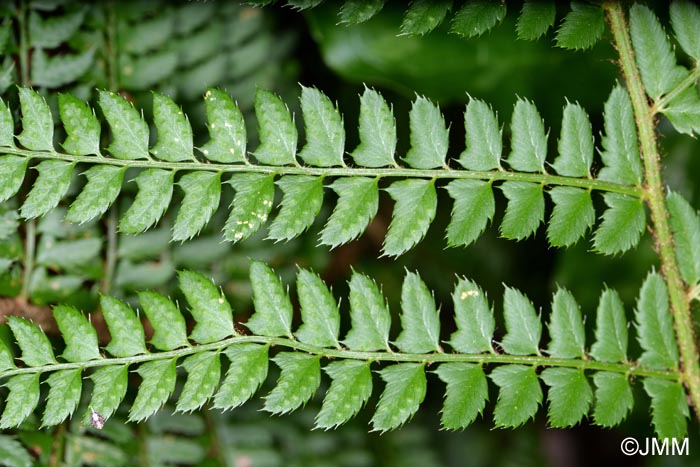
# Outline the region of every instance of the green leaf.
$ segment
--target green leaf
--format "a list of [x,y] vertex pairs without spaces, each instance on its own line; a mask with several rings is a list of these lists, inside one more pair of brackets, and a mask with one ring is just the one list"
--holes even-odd
[[615,290],[606,289],[601,295],[596,315],[596,323],[595,340],[590,352],[595,360],[606,362],[627,362],[628,333],[627,322],[625,315],[623,304],[618,294]]
[[224,351],[231,362],[225,378],[214,399],[214,407],[225,410],[236,408],[251,398],[265,380],[268,372],[268,345],[261,345],[249,343],[232,345]]
[[556,14],[556,7],[554,2],[546,1],[525,1],[522,8],[521,13],[517,21],[516,28],[518,39],[525,40],[535,40],[545,34],[554,25]]
[[550,426],[559,428],[570,427],[578,424],[588,412],[593,398],[592,390],[582,370],[570,368],[546,368],[541,375],[542,380],[549,386],[548,395],[549,406],[548,417]]
[[4,202],[16,194],[22,184],[29,159],[17,156],[10,155],[0,156],[0,202]]
[[37,325],[24,319],[11,316],[7,316],[7,322],[21,351],[21,355],[20,359],[29,367],[36,367],[54,364],[56,363],[52,347],[46,335]]
[[[91,436],[87,433],[83,434],[74,434],[66,439],[67,443],[65,457],[66,465],[75,465],[84,459],[99,459],[95,465],[114,466],[126,465],[131,459],[133,452],[128,451],[111,439],[107,440],[101,438],[97,436]],[[145,445],[146,452],[150,454],[150,450],[159,448],[154,441],[160,438],[149,437]],[[159,452],[172,453],[172,448],[168,446],[162,448]],[[83,422],[84,426],[89,424],[89,417]],[[116,423],[105,431],[112,431]],[[122,435],[121,442],[125,442],[126,436]]]
[[[101,367],[94,371],[90,377],[93,382],[93,386],[92,397],[90,403],[90,408],[104,417],[106,421],[119,407],[126,394],[128,382],[128,367],[125,365],[109,366]],[[84,416],[88,417],[91,412],[89,409]]]
[[44,98],[35,91],[28,88],[18,87],[20,105],[22,113],[22,132],[17,137],[21,145],[30,150],[43,151],[54,151],[53,142],[53,134],[54,124],[50,109]]
[[389,366],[379,371],[381,378],[385,381],[386,385],[378,403],[376,411],[370,422],[374,431],[384,432],[397,428],[410,419],[417,411],[425,396],[427,385],[424,367],[423,363],[402,363]]
[[[118,76],[120,84],[126,88],[137,91],[146,91],[156,86],[160,83],[172,77],[180,61],[177,51],[173,50],[163,50],[139,57],[122,54],[119,57],[121,70],[128,70],[132,72],[128,75],[122,71]],[[196,68],[197,71],[203,70],[210,73],[211,67],[210,62],[205,62],[200,68]],[[199,86],[192,89],[197,89],[197,97],[200,92]],[[187,77],[188,73],[183,76]],[[206,68],[208,64],[210,68]],[[205,81],[198,81],[202,83]]]
[[58,104],[60,119],[66,132],[67,136],[62,145],[67,153],[75,155],[100,155],[100,141],[101,125],[94,112],[87,103],[69,94],[60,93],[58,96]]
[[103,215],[114,202],[121,191],[124,175],[126,168],[122,167],[106,165],[94,165],[84,172],[87,182],[78,196],[71,205],[66,216],[66,220],[76,223],[84,223]]
[[692,87],[681,92],[671,100],[669,104],[661,110],[678,132],[684,133],[693,136],[700,132],[700,98],[696,89]]
[[519,365],[503,365],[496,368],[488,375],[499,388],[499,394],[494,413],[494,421],[497,427],[507,427],[514,428],[522,425],[535,416],[539,406],[542,402],[542,391],[535,371],[535,367]]
[[635,53],[636,60],[643,83],[648,95],[655,100],[675,87],[688,73],[686,69],[677,65],[675,56],[670,42],[657,17],[648,7],[640,4],[635,4],[630,7],[630,34]]
[[489,305],[486,295],[477,284],[465,278],[459,278],[452,295],[457,330],[452,333],[449,344],[457,352],[473,354],[488,352],[493,353],[492,339],[495,327],[495,321],[492,309]]
[[315,428],[332,429],[345,423],[357,414],[370,398],[372,391],[372,378],[370,370],[370,362],[358,360],[342,360],[329,363],[324,370],[332,380],[331,385],[324,398],[322,407],[316,418]]
[[164,161],[175,162],[194,159],[192,129],[187,118],[179,106],[168,97],[162,94],[157,93],[153,93],[153,116],[158,135],[156,145],[151,149],[151,153],[159,159]]
[[670,3],[670,18],[674,33],[677,40],[683,50],[696,61],[700,60],[700,38],[697,33],[700,29],[700,8],[691,2],[686,0],[677,0]]
[[635,320],[639,343],[643,350],[639,363],[653,368],[668,369],[678,368],[679,362],[678,350],[676,344],[672,318],[670,312],[667,288],[663,278],[659,273],[651,272],[645,280],[641,288],[635,312]]
[[94,64],[95,49],[91,48],[79,53],[63,53],[51,56],[41,49],[36,49],[31,56],[32,84],[44,88],[58,88],[74,83],[87,73]]
[[441,423],[443,428],[453,430],[463,429],[470,425],[483,410],[488,399],[488,390],[487,381],[481,366],[465,363],[442,363],[435,371],[439,378],[447,384],[445,400],[441,414]]
[[524,99],[518,99],[515,105],[511,121],[511,152],[508,157],[507,162],[513,170],[529,172],[544,172],[545,162],[547,151],[547,145],[548,133],[545,133],[544,123],[534,103]]
[[[223,24],[216,21],[208,23],[213,17],[216,12],[212,5],[199,6],[190,4],[177,9],[174,28],[180,39],[175,47],[181,55],[179,64],[185,67],[192,67],[216,54],[223,40]],[[256,23],[262,18],[250,18],[254,21],[244,21],[244,27],[233,35],[234,41],[239,39],[237,34],[241,32],[245,35],[249,33],[247,29],[252,23]],[[206,23],[211,27],[197,29]],[[188,97],[193,90],[187,92]],[[186,40],[182,35],[187,34]]]
[[106,323],[110,332],[111,340],[106,349],[109,353],[115,357],[130,357],[136,355],[147,353],[145,345],[144,329],[136,313],[125,303],[113,297],[105,295],[100,295],[100,306]]
[[14,361],[14,357],[7,345],[4,341],[0,340],[0,371],[2,372],[16,368]]
[[321,244],[328,245],[333,248],[351,241],[360,236],[377,213],[378,205],[378,178],[354,177],[337,178],[329,187],[333,189],[339,197],[335,208],[321,234]]
[[689,410],[685,392],[681,383],[653,378],[645,378],[643,382],[645,390],[651,399],[652,421],[658,438],[663,439],[667,438],[680,439],[685,438],[687,431],[687,419],[689,416]]
[[0,99],[0,146],[5,147],[15,147],[14,140],[14,120],[11,111],[2,99]]
[[340,324],[340,316],[337,303],[331,292],[319,276],[305,269],[299,269],[297,276],[297,293],[301,308],[302,325],[296,333],[297,339],[304,343],[320,347],[339,347],[338,335]]
[[640,185],[643,177],[643,172],[639,150],[636,128],[630,97],[625,89],[618,84],[614,88],[605,104],[604,119],[605,133],[602,138],[602,145],[604,149],[601,153],[601,157],[605,166],[600,170],[598,177],[600,180],[633,185]]
[[179,279],[180,287],[191,307],[190,312],[197,323],[190,335],[191,339],[200,344],[205,344],[222,340],[232,335],[236,335],[234,328],[232,310],[230,305],[223,294],[211,281],[200,274],[192,271],[179,271]]
[[700,218],[695,210],[683,196],[674,192],[670,192],[667,197],[667,206],[670,214],[669,219],[673,234],[676,258],[678,262],[678,266],[684,281],[690,285],[694,285],[700,281],[700,250],[695,246],[700,245]]
[[8,380],[4,387],[8,387],[9,393],[6,397],[4,410],[0,419],[0,429],[16,428],[32,413],[38,404],[40,395],[39,378],[39,373],[34,374],[23,374],[15,376]]
[[120,221],[118,229],[122,232],[132,234],[139,234],[156,224],[166,211],[172,197],[174,172],[160,169],[147,169],[140,173],[135,180],[139,190],[133,202]]
[[73,414],[79,403],[82,389],[82,384],[81,369],[73,369],[71,370],[64,370],[55,372],[49,375],[46,381],[49,386],[47,401],[42,420],[42,427],[57,425]]
[[501,189],[508,201],[508,204],[500,227],[500,231],[502,236],[509,239],[520,240],[524,239],[535,233],[538,227],[544,218],[544,206],[543,185],[529,182],[521,182],[509,181],[501,184]]
[[260,144],[253,155],[260,163],[272,165],[287,165],[296,163],[296,154],[298,134],[295,124],[284,102],[272,92],[258,89],[255,96],[255,111],[258,121],[258,133],[260,140]]
[[247,140],[247,134],[243,116],[237,105],[227,93],[214,89],[208,89],[205,95],[205,103],[210,139],[200,150],[206,158],[212,161],[223,163],[247,162],[246,148]]
[[440,352],[440,326],[439,313],[436,307],[434,298],[430,291],[417,273],[407,272],[402,286],[401,301],[402,312],[401,317],[401,326],[402,330],[395,343],[402,352],[411,353],[417,353]]
[[383,8],[385,0],[346,0],[339,12],[340,20],[339,22],[353,25],[362,23],[367,21],[377,14]]
[[470,97],[464,116],[465,122],[465,139],[466,147],[459,157],[458,161],[466,170],[485,171],[501,168],[500,160],[502,153],[502,129],[499,124],[497,117],[492,108],[484,101]]
[[227,241],[238,242],[246,239],[260,228],[266,221],[271,210],[274,199],[274,175],[251,173],[235,174],[227,182],[232,185],[236,191],[232,204],[232,208],[224,229],[224,237]]
[[552,246],[561,247],[569,246],[577,242],[595,222],[595,212],[591,198],[590,191],[572,187],[559,187],[553,188],[548,192],[554,204],[554,208],[548,224],[547,233],[548,241]]
[[116,158],[129,160],[146,159],[150,157],[148,152],[149,132],[148,126],[139,113],[128,101],[114,92],[100,91],[98,100],[103,113],[111,130],[112,140],[108,148],[110,154]]
[[446,125],[445,120],[438,106],[423,96],[417,96],[409,113],[410,121],[410,134],[411,148],[403,159],[409,166],[418,169],[430,169],[444,166],[449,142],[449,130]]
[[0,435],[0,456],[8,467],[31,467],[35,464],[33,458],[20,441],[9,435]]
[[594,151],[594,143],[590,121],[588,116],[584,109],[578,104],[567,103],[564,109],[561,134],[558,144],[559,156],[554,160],[553,167],[559,175],[570,177],[591,177],[591,167]]
[[605,28],[605,22],[604,13],[602,7],[597,5],[590,5],[579,2],[572,2],[571,5],[572,10],[567,14],[563,21],[561,26],[557,32],[556,39],[557,46],[567,49],[574,50],[584,50],[590,48],[599,40],[603,33]]
[[302,87],[301,106],[304,119],[307,143],[299,154],[300,158],[309,165],[322,167],[341,166],[345,165],[343,160],[345,139],[345,132],[341,115],[327,96],[315,88]]
[[213,395],[219,383],[220,375],[220,360],[218,352],[202,352],[188,357],[183,361],[182,366],[187,372],[188,376],[184,386],[178,398],[176,410],[180,412],[195,411],[202,407]]
[[216,173],[200,171],[188,173],[182,176],[178,183],[185,195],[177,215],[173,229],[173,241],[185,241],[197,236],[219,206],[221,190],[221,173]]
[[287,6],[291,7],[296,10],[300,11],[313,8],[319,5],[323,0],[287,0]]
[[244,325],[254,334],[264,336],[285,336],[292,337],[291,326],[293,315],[293,308],[289,297],[280,279],[268,265],[258,261],[252,261],[250,269],[250,280],[252,289],[255,312]]
[[[148,19],[140,19],[133,24],[129,25],[124,34],[118,36],[119,41],[117,46],[119,49],[134,55],[140,55],[157,48],[165,45],[172,34],[174,27],[174,17],[169,10],[161,11],[154,7],[151,11],[154,13],[159,13]],[[149,6],[144,5],[148,10]]]
[[169,299],[157,293],[149,291],[138,292],[139,303],[153,329],[153,334],[150,341],[151,345],[160,350],[168,351],[189,345],[187,340],[185,320],[175,304]]
[[321,177],[288,175],[281,178],[276,183],[283,192],[283,197],[280,210],[270,226],[268,238],[277,241],[283,240],[287,241],[298,236],[310,227],[318,214],[323,202],[323,181]]
[[53,307],[53,314],[60,332],[66,344],[65,348],[61,356],[68,362],[82,362],[101,358],[98,346],[97,335],[95,330],[83,313],[73,307],[62,305]]
[[445,188],[454,200],[450,222],[447,228],[447,243],[449,247],[466,246],[477,240],[484,230],[488,222],[493,219],[495,211],[495,203],[491,183],[486,181],[464,179],[452,180]]
[[351,327],[343,342],[349,349],[359,351],[376,351],[389,349],[388,341],[391,324],[391,315],[384,297],[375,282],[367,276],[353,271],[349,284],[349,295]]
[[175,389],[176,375],[176,358],[166,360],[159,360],[149,361],[141,364],[137,370],[142,379],[137,395],[129,412],[129,416],[128,421],[137,423],[145,420],[150,417],[163,406]]
[[606,204],[609,208],[603,213],[602,221],[595,233],[593,242],[595,250],[600,253],[609,255],[623,252],[637,245],[645,228],[646,220],[644,205],[640,199],[621,194],[608,192],[603,195]]
[[10,238],[18,231],[20,224],[19,216],[17,210],[8,210],[1,214],[0,215],[0,241],[4,241]]
[[397,142],[396,123],[392,112],[381,94],[372,89],[366,87],[360,99],[359,134],[361,142],[351,155],[357,165],[368,167],[396,166],[394,156]]
[[45,237],[40,243],[36,260],[37,264],[46,266],[55,269],[74,269],[84,267],[90,262],[98,259],[102,246],[102,240],[96,237],[54,242],[53,240],[49,240]]
[[49,276],[46,268],[42,267],[38,267],[32,276],[31,281],[31,297],[38,302],[48,302],[63,301],[67,300],[72,294],[76,294],[84,283],[85,279],[75,275],[61,275]]
[[37,165],[36,169],[39,173],[38,177],[26,198],[19,214],[26,219],[36,218],[44,215],[56,207],[69,188],[74,167],[74,163],[57,160],[44,160]]
[[84,20],[86,12],[86,8],[81,8],[73,11],[66,11],[58,15],[54,15],[44,18],[35,10],[30,10],[29,19],[29,28],[30,43],[37,48],[57,48],[70,39],[79,29]]
[[552,312],[549,325],[549,332],[551,339],[548,349],[548,353],[553,357],[560,358],[585,358],[585,330],[579,305],[569,290],[559,288],[553,296],[552,308]]
[[634,402],[632,391],[626,375],[609,372],[601,371],[594,374],[593,379],[596,387],[595,396],[595,403],[593,415],[596,424],[605,427],[612,427],[621,423],[632,409]]
[[539,344],[541,338],[542,328],[541,317],[537,314],[533,305],[529,299],[517,289],[506,287],[504,295],[504,315],[506,327],[506,334],[503,338],[501,345],[504,351],[509,354],[518,355],[540,355]]
[[281,368],[281,373],[276,385],[270,393],[266,396],[263,410],[276,414],[284,414],[292,411],[304,404],[315,394],[320,383],[320,357],[316,355],[309,355],[301,353],[280,352],[272,360]]
[[383,256],[399,256],[415,246],[425,235],[431,223],[435,216],[437,204],[437,196],[433,180],[412,179],[398,181],[391,184],[386,190],[395,202],[391,223],[385,238],[382,250]]
[[168,229],[164,227],[160,227],[137,236],[127,235],[121,235],[119,239],[119,246],[118,253],[119,257],[128,260],[135,262],[140,262],[150,259],[158,259],[163,252],[168,249],[170,237],[170,233]]
[[402,35],[423,35],[433,31],[436,27],[442,23],[447,13],[452,8],[452,0],[415,0],[409,4],[402,22],[400,30]]
[[478,36],[486,32],[502,21],[506,14],[506,6],[504,3],[481,0],[475,0],[466,3],[456,14],[452,24],[451,32],[467,38]]

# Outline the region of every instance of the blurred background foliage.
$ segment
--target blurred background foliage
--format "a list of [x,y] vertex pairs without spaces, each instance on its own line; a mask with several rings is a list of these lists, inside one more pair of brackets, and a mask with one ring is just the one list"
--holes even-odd
[[[180,2],[148,0],[92,4],[65,0],[20,0],[0,2],[0,96],[15,104],[17,84],[34,86],[55,108],[57,92],[69,92],[91,101],[97,89],[116,89],[142,109],[149,120],[152,90],[168,94],[185,108],[197,137],[206,138],[201,97],[208,86],[221,87],[234,97],[246,116],[252,148],[256,143],[252,101],[256,87],[274,89],[295,110],[298,106],[298,83],[317,87],[339,103],[351,148],[357,144],[358,96],[365,85],[381,91],[393,106],[399,130],[399,155],[408,147],[408,111],[416,93],[438,102],[450,123],[451,147],[461,147],[465,138],[461,115],[470,95],[491,102],[501,122],[508,122],[517,95],[535,101],[549,129],[550,154],[555,150],[565,100],[580,102],[590,114],[596,135],[602,130],[602,106],[619,75],[612,46],[604,40],[588,51],[575,53],[553,47],[553,32],[536,42],[516,41],[514,16],[521,6],[513,2],[504,23],[479,38],[463,40],[441,27],[421,38],[398,35],[405,4],[390,1],[378,15],[361,25],[339,25],[338,7],[333,1],[302,14],[286,7],[255,8],[232,1]],[[522,289],[546,315],[556,283],[573,291],[591,323],[599,295],[605,286],[619,290],[630,315],[639,286],[656,259],[649,234],[635,249],[614,259],[595,255],[588,237],[566,250],[549,249],[542,228],[535,237],[518,243],[504,240],[493,226],[470,248],[446,250],[442,236],[450,215],[446,194],[426,239],[399,259],[378,258],[392,208],[387,196],[382,198],[378,215],[361,239],[332,251],[317,245],[318,233],[331,208],[326,208],[309,233],[289,243],[266,242],[264,230],[237,246],[222,242],[220,233],[231,199],[222,198],[221,209],[198,238],[184,243],[169,243],[169,230],[177,210],[173,206],[157,227],[139,236],[116,235],[116,215],[131,204],[129,185],[105,220],[81,225],[64,223],[65,210],[58,209],[37,222],[33,273],[26,279],[24,241],[30,229],[19,221],[15,201],[0,206],[0,314],[25,313],[51,330],[48,305],[70,303],[91,314],[99,326],[98,292],[107,292],[131,301],[136,290],[151,289],[174,294],[174,271],[185,268],[203,271],[223,287],[242,322],[250,311],[251,293],[247,277],[250,258],[266,260],[290,283],[298,266],[314,268],[333,286],[337,297],[346,296],[346,281],[352,268],[373,276],[382,285],[396,313],[404,268],[418,270],[443,306],[444,328],[452,329],[449,294],[456,274],[476,280],[499,308],[504,283]],[[173,415],[169,408],[143,425],[125,424],[126,416],[112,418],[101,432],[76,419],[47,432],[32,418],[19,431],[0,434],[0,465],[19,466],[42,465],[92,466],[173,465],[246,467],[283,466],[574,466],[614,460],[622,465],[698,465],[697,423],[691,427],[690,454],[687,458],[624,458],[618,446],[624,436],[651,437],[647,397],[638,389],[635,410],[619,429],[605,430],[585,424],[570,430],[548,430],[543,410],[534,423],[513,431],[493,430],[490,411],[465,432],[438,432],[439,390],[429,389],[423,411],[405,428],[382,435],[367,433],[366,414],[332,432],[310,431],[320,400],[291,415],[275,419],[258,412],[254,402],[229,414],[212,411]],[[698,141],[674,134],[663,120],[659,124],[667,183],[700,206]],[[18,442],[26,449],[25,457],[8,454]],[[499,198],[494,225],[499,225],[504,202]]]

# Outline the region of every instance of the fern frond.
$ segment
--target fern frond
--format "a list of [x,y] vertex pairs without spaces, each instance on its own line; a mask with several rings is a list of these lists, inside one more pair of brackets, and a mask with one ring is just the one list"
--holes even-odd
[[[208,87],[223,86],[240,96],[239,105],[247,110],[252,106],[256,87],[276,87],[280,82],[279,76],[295,37],[287,31],[273,30],[267,13],[238,2],[223,2],[198,5],[184,3],[180,4],[153,1],[143,12],[133,8],[116,8],[119,68],[117,78],[121,89],[128,90],[140,98],[153,89],[163,90],[182,104],[195,103]],[[193,121],[200,121],[199,115]]]
[[[140,303],[154,333],[149,345],[145,342],[143,324],[131,307],[112,297],[102,296],[102,310],[112,338],[108,345],[100,349],[88,319],[71,306],[53,308],[66,348],[58,357],[43,332],[31,322],[11,316],[9,324],[20,352],[16,360],[4,344],[0,348],[0,374],[9,390],[0,423],[3,428],[17,427],[38,405],[40,376],[46,374],[49,387],[42,424],[56,425],[76,411],[84,372],[94,381],[90,407],[108,419],[122,403],[127,387],[127,373],[134,370],[143,377],[128,419],[138,421],[150,418],[173,394],[177,366],[188,374],[177,398],[177,411],[189,412],[213,400],[214,408],[232,409],[252,398],[266,378],[270,359],[282,370],[276,385],[265,398],[264,409],[273,413],[288,413],[307,403],[318,390],[323,370],[332,380],[316,422],[319,428],[332,428],[348,421],[366,404],[372,393],[371,367],[381,365],[380,378],[386,383],[371,422],[373,430],[384,431],[397,428],[414,416],[426,393],[426,369],[431,366],[447,387],[441,422],[446,429],[466,428],[484,409],[487,397],[487,375],[500,390],[493,417],[497,427],[517,427],[535,415],[543,399],[540,379],[548,386],[549,424],[558,427],[575,425],[592,411],[595,422],[607,427],[621,422],[633,404],[629,378],[643,379],[654,409],[652,420],[659,437],[683,437],[688,410],[679,370],[666,289],[661,275],[652,271],[642,286],[636,308],[637,340],[643,352],[639,361],[630,361],[627,352],[627,320],[617,293],[607,289],[601,296],[597,319],[596,340],[587,353],[583,320],[577,303],[569,292],[560,288],[554,295],[548,328],[551,339],[545,352],[542,348],[543,321],[528,298],[516,289],[506,287],[504,298],[505,335],[500,342],[493,343],[495,316],[483,292],[474,282],[460,278],[452,294],[457,328],[448,341],[451,350],[443,350],[438,309],[428,288],[417,274],[407,271],[401,295],[401,333],[390,342],[390,314],[383,296],[374,281],[356,271],[349,282],[351,327],[341,340],[338,303],[320,278],[306,269],[297,273],[297,293],[301,306],[302,325],[294,331],[291,327],[291,306],[287,292],[273,270],[261,263],[253,263],[251,274],[256,310],[245,325],[255,334],[240,334],[234,327],[230,303],[210,280],[194,272],[180,272],[180,285],[196,324],[187,337],[181,310],[169,299],[152,291],[139,294]],[[229,369],[222,379],[223,354]],[[270,356],[272,346],[282,350]],[[678,410],[664,409],[672,403]]]
[[[564,18],[556,36],[555,44],[566,49],[586,49],[592,47],[601,37],[605,26],[603,10],[597,5],[589,5],[578,2],[572,2],[572,9]],[[492,2],[480,0],[468,0],[461,6],[455,7],[449,32],[465,38],[477,37],[489,31],[502,22],[507,12],[506,2]],[[452,0],[429,1],[417,0],[407,6],[400,29],[402,35],[423,35],[429,33],[442,24],[454,6]],[[556,14],[555,2],[547,1],[525,1],[517,21],[517,38],[523,40],[535,40],[548,32],[555,22]],[[346,0],[339,10],[340,24],[355,25],[368,21],[382,10],[385,0],[375,0],[368,2],[359,2],[355,0]],[[288,0],[285,5],[298,10],[305,10],[313,8],[321,4],[324,0],[302,1]],[[252,2],[260,6],[268,5],[273,2]]]
[[700,27],[700,8],[693,3],[683,0],[674,0],[670,6],[671,25],[676,39],[685,53],[693,59],[693,65],[690,70],[684,66],[678,64],[675,52],[667,34],[658,18],[650,8],[636,3],[630,9],[630,33],[638,68],[647,94],[654,102],[653,111],[663,113],[669,120],[677,131],[691,135],[700,134],[700,100],[695,84],[700,76],[700,68],[697,61],[700,56],[697,40],[691,32]]
[[[172,240],[189,241],[203,229],[219,206],[223,185],[231,184],[235,194],[223,238],[234,243],[250,236],[265,224],[273,209],[275,185],[282,191],[280,208],[269,227],[268,239],[287,241],[300,235],[314,223],[323,202],[326,178],[340,199],[321,234],[321,243],[335,247],[359,237],[376,213],[382,179],[406,178],[392,182],[384,189],[396,203],[382,254],[397,257],[415,246],[425,235],[436,213],[438,181],[449,180],[446,189],[455,202],[455,215],[446,230],[449,246],[466,245],[476,240],[494,214],[493,184],[499,183],[508,203],[500,231],[505,238],[520,240],[534,234],[544,220],[545,191],[555,203],[547,234],[552,246],[568,246],[578,241],[594,224],[595,216],[590,191],[602,191],[608,207],[594,236],[595,250],[608,254],[623,252],[637,244],[647,220],[641,198],[641,163],[630,138],[635,126],[629,106],[606,112],[602,177],[593,179],[594,141],[588,116],[579,104],[566,104],[558,155],[551,166],[558,175],[547,173],[547,131],[534,103],[521,99],[515,104],[510,155],[502,157],[503,140],[497,117],[486,103],[472,98],[465,111],[466,147],[456,160],[464,169],[451,168],[448,153],[448,127],[438,107],[419,95],[409,113],[411,146],[400,167],[395,160],[396,126],[390,107],[378,93],[367,88],[361,98],[360,145],[350,154],[356,165],[348,166],[345,157],[345,132],[341,115],[329,98],[316,89],[302,87],[301,105],[308,140],[297,155],[297,132],[285,104],[269,91],[259,91],[255,99],[261,143],[251,156],[247,153],[245,120],[234,100],[221,90],[209,90],[205,96],[210,138],[201,148],[193,147],[192,131],[186,116],[169,97],[154,93],[154,123],[159,139],[149,148],[149,128],[138,110],[119,95],[102,90],[98,101],[112,138],[106,150],[99,147],[101,129],[93,111],[78,99],[65,95],[59,99],[59,116],[66,134],[62,153],[53,149],[53,119],[47,103],[34,91],[20,87],[21,131],[13,141],[13,121],[8,109],[0,102],[0,185],[0,202],[8,199],[18,191],[31,158],[40,161],[35,168],[40,173],[19,212],[23,218],[41,217],[55,208],[68,190],[77,164],[87,165],[84,187],[68,210],[67,220],[84,223],[103,215],[121,192],[126,169],[142,169],[133,179],[139,191],[119,222],[120,232],[137,235],[158,223],[168,208],[176,186],[185,193],[172,230]],[[611,93],[611,102],[624,104],[629,98],[619,86]],[[624,184],[614,178],[625,173]]]
[[[0,68],[0,93],[4,94],[11,85],[19,82],[15,65],[19,61],[17,57],[20,42],[27,48],[25,59],[31,70],[30,76],[21,76],[23,83],[49,89],[71,87],[80,81],[92,81],[100,73],[95,66],[100,37],[91,29],[92,25],[86,20],[88,9],[83,5],[68,3],[61,4],[57,3],[37,4],[29,3],[19,8],[6,8],[0,16],[3,22],[0,28],[0,54],[3,58]],[[90,40],[85,40],[85,36],[90,36]]]
[[34,463],[31,455],[19,440],[12,436],[6,435],[0,435],[0,454],[4,464],[10,467],[31,467]]

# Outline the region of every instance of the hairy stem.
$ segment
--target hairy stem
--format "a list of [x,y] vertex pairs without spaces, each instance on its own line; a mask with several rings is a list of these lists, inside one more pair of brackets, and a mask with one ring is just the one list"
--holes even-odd
[[24,262],[24,266],[22,286],[20,297],[27,301],[29,299],[31,277],[33,272],[34,260],[36,245],[36,223],[35,219],[28,219],[25,224],[25,241]]
[[671,370],[661,370],[639,366],[635,362],[623,363],[602,362],[588,359],[567,359],[542,356],[523,356],[500,354],[489,354],[435,353],[418,354],[387,352],[369,352],[327,348],[303,343],[291,338],[255,336],[237,336],[213,343],[186,347],[170,351],[145,354],[131,357],[106,358],[74,363],[59,363],[42,366],[18,368],[0,372],[0,378],[10,377],[15,375],[74,369],[82,369],[114,365],[128,365],[157,360],[178,358],[206,351],[219,351],[233,345],[245,343],[255,343],[283,347],[326,358],[337,359],[348,359],[368,361],[409,362],[420,362],[428,364],[448,362],[459,362],[485,364],[518,364],[539,367],[563,367],[587,370],[621,373],[631,376],[659,378],[673,380],[679,380],[679,373]]
[[209,457],[216,459],[223,465],[226,465],[225,459],[222,455],[220,446],[219,423],[218,419],[216,419],[214,413],[209,410],[204,411],[204,416],[207,427],[207,432],[210,438],[210,443],[208,451]]
[[28,8],[26,0],[20,0],[18,5],[17,18],[19,36],[18,41],[19,57],[18,55],[20,74],[19,79],[19,83],[24,86],[28,86],[31,84],[29,76],[29,45],[27,21],[27,10]]
[[54,437],[53,450],[51,455],[50,466],[53,467],[57,467],[63,465],[63,456],[65,442],[66,422],[59,424],[54,433]]
[[[109,209],[105,225],[107,245],[106,246],[104,270],[101,288],[102,292],[106,294],[110,291],[118,258],[118,239],[117,235],[118,223],[117,207],[113,206]],[[106,64],[109,88],[113,91],[118,91],[118,76],[117,72],[118,68],[117,41],[117,20],[114,2],[110,1],[106,5],[107,22],[106,29],[106,49],[105,60]]]
[[673,317],[677,341],[681,358],[682,379],[688,391],[696,416],[700,419],[700,364],[696,345],[690,308],[675,256],[673,240],[668,221],[668,211],[666,207],[653,114],[653,108],[649,105],[636,64],[624,10],[620,3],[609,1],[604,4],[609,20],[633,107],[644,166],[645,176],[644,197],[650,210],[654,233],[656,248],[660,258],[661,270],[665,278],[669,294],[671,312]]
[[[28,6],[26,0],[19,0],[17,19],[19,36],[18,40],[20,73],[19,81],[21,85],[27,86],[31,85],[29,73],[29,43],[27,19],[27,14]],[[24,266],[22,286],[20,296],[23,300],[28,300],[31,277],[33,272],[36,241],[36,221],[30,218],[25,225],[25,239]]]
[[109,209],[105,225],[106,233],[107,233],[104,272],[101,287],[101,291],[106,294],[110,291],[112,284],[118,258],[118,242],[117,231],[118,225],[117,210],[117,206],[113,206]]
[[149,463],[148,446],[147,442],[148,436],[147,427],[145,423],[139,423],[136,428],[137,434],[137,456],[140,462],[140,465],[148,465]]
[[381,168],[341,167],[326,168],[298,166],[279,166],[244,164],[216,164],[200,162],[167,162],[152,160],[127,160],[98,156],[77,156],[53,152],[41,152],[15,148],[2,148],[2,154],[11,154],[29,158],[54,159],[79,163],[96,164],[105,164],[135,168],[155,168],[167,170],[190,170],[228,173],[249,172],[283,175],[299,175],[353,177],[359,176],[374,177],[397,177],[439,179],[477,179],[491,181],[522,181],[552,185],[569,186],[602,191],[614,192],[639,197],[644,191],[639,187],[586,178],[575,178],[538,173],[511,172],[502,170],[486,171],[478,171],[443,169]]
[[109,0],[106,5],[107,22],[106,27],[106,50],[105,57],[109,89],[113,91],[117,91],[119,87],[118,84],[118,68],[117,39],[117,20],[114,2]]

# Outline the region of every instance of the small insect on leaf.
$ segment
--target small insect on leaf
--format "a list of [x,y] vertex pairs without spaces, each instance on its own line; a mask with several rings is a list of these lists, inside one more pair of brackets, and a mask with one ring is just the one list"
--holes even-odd
[[103,429],[105,422],[105,418],[91,407],[91,412],[89,420],[90,425],[96,429],[100,430]]

